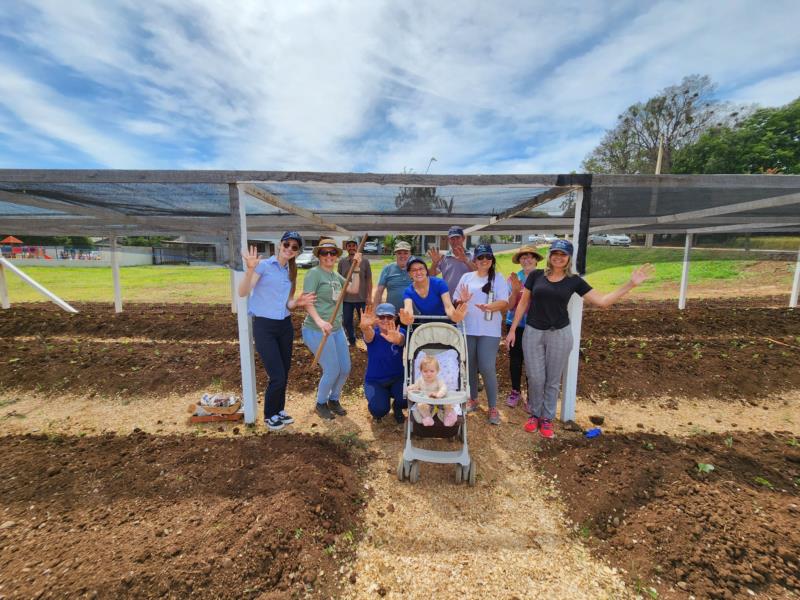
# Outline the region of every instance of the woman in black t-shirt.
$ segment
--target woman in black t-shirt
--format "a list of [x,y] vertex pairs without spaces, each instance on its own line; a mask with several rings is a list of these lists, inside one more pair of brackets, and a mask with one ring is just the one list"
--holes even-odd
[[553,438],[552,421],[555,417],[556,407],[562,376],[573,344],[573,340],[567,308],[570,299],[575,292],[595,306],[606,308],[653,275],[653,266],[648,264],[639,267],[632,273],[630,281],[614,291],[604,295],[595,290],[579,276],[572,274],[573,244],[566,240],[558,239],[551,244],[546,269],[533,271],[527,278],[506,341],[510,348],[516,343],[516,328],[527,313],[527,323],[522,341],[529,389],[528,406],[531,416],[525,424],[525,430],[529,432],[539,431],[544,438]]

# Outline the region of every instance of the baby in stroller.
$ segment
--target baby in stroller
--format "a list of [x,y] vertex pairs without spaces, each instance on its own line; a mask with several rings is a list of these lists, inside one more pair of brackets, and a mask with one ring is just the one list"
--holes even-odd
[[[419,366],[422,377],[407,388],[411,391],[427,393],[429,398],[444,398],[447,394],[447,386],[445,382],[439,375],[440,367],[437,358],[431,355],[425,355],[421,360]],[[430,404],[418,403],[416,407],[424,426],[433,426],[434,422]],[[444,416],[442,420],[445,426],[450,427],[456,423],[457,417],[454,406],[450,404],[444,406]]]

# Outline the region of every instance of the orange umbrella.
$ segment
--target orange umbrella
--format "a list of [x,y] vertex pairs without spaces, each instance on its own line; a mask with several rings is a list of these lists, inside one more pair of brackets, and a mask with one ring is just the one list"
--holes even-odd
[[24,242],[13,236],[9,236],[0,241],[0,244],[23,244]]

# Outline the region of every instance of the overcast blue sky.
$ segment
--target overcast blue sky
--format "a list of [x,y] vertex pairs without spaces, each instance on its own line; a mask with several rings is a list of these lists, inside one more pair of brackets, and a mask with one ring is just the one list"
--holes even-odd
[[0,18],[0,158],[1,168],[228,168],[272,170],[423,171],[434,155],[433,173],[552,173],[573,171],[626,107],[693,73],[708,74],[719,86],[719,99],[776,106],[800,96],[800,1],[627,1],[385,2],[378,0],[339,2],[199,0],[17,0],[5,3]]

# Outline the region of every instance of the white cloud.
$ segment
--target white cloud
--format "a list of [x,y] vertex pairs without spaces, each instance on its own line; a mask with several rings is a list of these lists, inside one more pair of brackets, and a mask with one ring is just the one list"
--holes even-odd
[[[774,104],[799,88],[796,58],[800,53],[800,36],[776,24],[800,21],[800,4],[784,0],[764,9],[753,0],[699,3],[687,0],[640,3],[630,0],[561,3],[512,1],[498,3],[357,1],[283,2],[200,0],[137,2],[30,0],[16,8],[11,34],[27,53],[11,67],[8,53],[0,55],[0,72],[11,72],[12,84],[1,99],[35,135],[73,145],[102,165],[168,167],[399,171],[405,167],[423,170],[433,155],[435,172],[565,172],[575,169],[621,110],[692,73],[709,74],[732,99]],[[35,75],[49,64],[88,84],[85,98],[77,91],[54,89]],[[152,152],[154,142],[162,143],[163,154]]]

